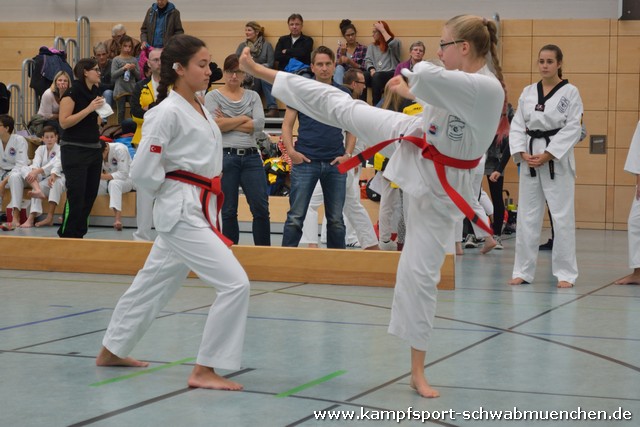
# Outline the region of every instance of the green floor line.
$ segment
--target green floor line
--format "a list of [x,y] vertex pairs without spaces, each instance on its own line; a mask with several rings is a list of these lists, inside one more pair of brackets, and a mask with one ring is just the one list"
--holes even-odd
[[196,360],[195,358],[187,358],[180,360],[166,364],[156,367],[147,369],[130,374],[113,378],[90,384],[91,387],[96,387],[117,382],[128,379],[143,375],[148,374],[155,372],[159,370],[168,368],[186,363]]
[[335,372],[321,378],[312,381],[289,390],[275,395],[275,397],[286,397],[306,389],[322,383],[330,380],[338,376],[344,375],[347,371],[343,370],[340,370]]

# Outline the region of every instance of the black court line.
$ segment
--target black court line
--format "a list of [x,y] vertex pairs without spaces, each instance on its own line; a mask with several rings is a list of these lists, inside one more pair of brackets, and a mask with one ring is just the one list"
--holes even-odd
[[[11,351],[18,351],[39,346],[57,342],[63,341],[97,333],[106,332],[107,328],[103,328],[101,329],[95,330],[73,335],[68,336],[46,341],[33,344],[13,349]],[[167,314],[162,315],[158,315],[154,320],[160,319],[176,315],[183,314],[191,313],[190,312],[209,308],[213,303],[206,305],[188,309],[176,312],[172,312]],[[97,312],[107,310],[113,311],[114,308],[98,308],[100,309],[91,310]],[[290,286],[288,286],[281,289],[287,289],[295,287],[301,285],[299,284]],[[254,295],[250,295],[251,298],[258,295],[262,295],[262,293]],[[266,293],[273,292],[274,291],[270,291]]]
[[[112,411],[102,414],[102,415],[85,420],[70,425],[67,427],[78,427],[88,425],[123,414],[130,411],[165,400],[198,389],[187,387],[182,389],[178,390],[146,400]],[[225,378],[231,378],[255,370],[251,368],[247,368],[242,370],[241,370],[225,376]]]

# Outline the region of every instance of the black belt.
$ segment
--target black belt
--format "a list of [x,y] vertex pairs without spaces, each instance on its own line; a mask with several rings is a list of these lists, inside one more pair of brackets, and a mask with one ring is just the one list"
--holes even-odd
[[[547,148],[550,143],[550,137],[556,135],[562,128],[555,129],[546,131],[538,130],[531,130],[527,129],[526,134],[530,136],[529,145],[529,154],[533,156],[533,139],[545,139]],[[553,181],[555,175],[553,159],[548,162],[550,171],[550,177]],[[537,176],[535,169],[530,167],[530,174],[533,178]]]
[[223,153],[226,154],[235,154],[233,155],[243,156],[253,154],[257,154],[258,152],[258,148],[254,147],[250,148],[223,148]]

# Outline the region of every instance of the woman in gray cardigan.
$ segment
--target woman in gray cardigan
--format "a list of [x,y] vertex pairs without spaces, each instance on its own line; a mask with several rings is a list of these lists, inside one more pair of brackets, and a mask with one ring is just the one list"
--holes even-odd
[[395,69],[400,61],[400,41],[395,38],[388,25],[385,21],[377,21],[373,26],[373,34],[374,43],[368,46],[365,58],[365,67],[368,72],[365,76],[368,86],[372,88],[373,105],[376,106],[381,99],[386,84],[394,75]]
[[[273,68],[275,59],[273,46],[264,38],[264,28],[254,21],[249,21],[245,26],[245,31],[246,41],[242,42],[237,48],[236,55],[240,55],[245,47],[249,47],[254,61],[268,68]],[[252,82],[250,89],[256,92],[263,93],[268,111],[266,117],[278,117],[279,113],[276,100],[271,94],[272,85],[265,81],[247,76]]]

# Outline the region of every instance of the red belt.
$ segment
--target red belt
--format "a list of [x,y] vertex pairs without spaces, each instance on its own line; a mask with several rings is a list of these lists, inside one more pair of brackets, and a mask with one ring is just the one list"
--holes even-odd
[[224,200],[224,196],[221,187],[221,181],[219,176],[209,178],[185,171],[179,170],[167,172],[166,178],[193,185],[201,189],[200,198],[203,213],[215,234],[229,247],[233,245],[233,242],[224,236],[211,220],[209,210],[209,202],[212,195],[216,195],[216,205],[217,207],[216,218],[220,212]]
[[345,162],[338,165],[338,169],[342,174],[372,157],[378,152],[388,145],[396,141],[407,141],[417,146],[422,152],[422,157],[433,161],[439,180],[443,188],[449,197],[463,214],[473,223],[491,235],[493,232],[489,224],[482,222],[467,202],[449,183],[446,176],[445,166],[467,170],[472,169],[478,165],[481,159],[467,160],[456,159],[442,154],[435,147],[426,141],[426,134],[422,137],[410,136],[401,136],[400,137],[384,141],[372,146]]

